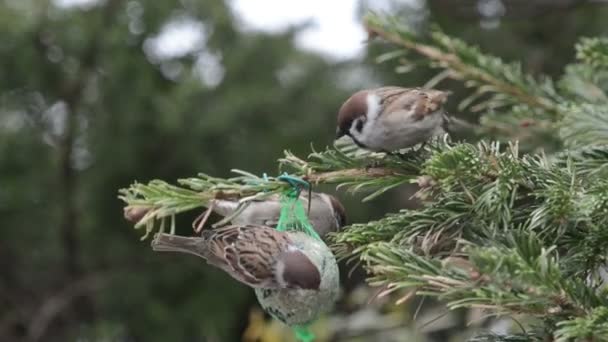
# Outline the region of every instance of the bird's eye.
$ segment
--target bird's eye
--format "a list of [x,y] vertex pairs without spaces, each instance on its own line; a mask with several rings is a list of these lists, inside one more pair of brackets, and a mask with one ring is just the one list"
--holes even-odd
[[364,120],[356,120],[355,127],[355,128],[360,134],[362,131],[364,122],[362,121]]

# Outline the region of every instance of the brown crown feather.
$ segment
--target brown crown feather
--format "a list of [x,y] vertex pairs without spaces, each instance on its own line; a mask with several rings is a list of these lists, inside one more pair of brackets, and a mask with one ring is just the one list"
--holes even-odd
[[330,200],[332,206],[336,216],[337,214],[338,225],[338,229],[346,225],[347,219],[346,215],[346,211],[344,207],[340,201],[334,196],[327,194]]
[[365,116],[367,112],[367,98],[368,90],[362,90],[352,95],[341,107],[338,114],[337,123],[337,127],[336,138],[349,134],[349,130],[354,120],[362,116]]

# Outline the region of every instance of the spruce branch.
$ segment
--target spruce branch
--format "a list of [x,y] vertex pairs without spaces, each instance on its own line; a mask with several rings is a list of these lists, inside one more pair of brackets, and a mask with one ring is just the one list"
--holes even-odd
[[[481,121],[483,132],[499,138],[522,141],[532,146],[560,146],[560,138],[569,146],[582,146],[590,144],[605,144],[608,127],[607,113],[604,109],[608,100],[608,40],[604,38],[583,38],[576,47],[579,63],[570,65],[556,87],[549,77],[535,78],[525,73],[519,63],[505,63],[499,58],[482,53],[478,48],[445,34],[437,27],[432,27],[428,35],[422,36],[394,17],[371,14],[365,16],[365,25],[371,37],[379,36],[399,48],[377,58],[383,62],[397,58],[411,70],[414,62],[406,58],[409,52],[424,58],[418,63],[442,70],[426,86],[433,86],[446,77],[463,81],[466,87],[474,88],[473,93],[459,104],[458,110],[484,111]],[[560,131],[559,136],[554,134],[555,129]]]
[[582,38],[576,46],[577,58],[586,63],[595,67],[604,69],[608,68],[608,39],[601,37],[597,37],[593,38]]
[[608,307],[597,307],[588,316],[574,318],[569,320],[565,320],[557,323],[558,328],[555,334],[555,342],[566,342],[574,340],[587,341],[604,341],[608,336]]
[[337,142],[333,148],[326,148],[324,152],[319,152],[312,148],[313,152],[309,155],[308,160],[303,160],[286,150],[284,158],[278,159],[282,170],[298,175],[314,185],[323,184],[337,184],[337,188],[346,188],[353,193],[374,190],[362,200],[365,201],[371,200],[391,189],[409,183],[419,173],[420,165],[430,150],[431,146],[425,150],[410,152],[400,156],[369,152],[360,149],[350,141],[341,140]]
[[[524,73],[519,63],[506,64],[496,57],[483,54],[478,48],[470,46],[460,40],[450,37],[442,32],[436,27],[431,30],[427,40],[415,33],[410,27],[400,22],[398,18],[369,13],[364,19],[366,28],[371,37],[378,36],[391,43],[408,51],[412,51],[425,58],[429,66],[442,69],[441,76],[464,81],[468,87],[475,87],[476,91],[462,103],[460,109],[470,106],[477,99],[487,95],[492,95],[490,99],[476,105],[478,109],[495,108],[523,103],[533,108],[539,108],[554,116],[558,116],[560,112],[556,102],[560,99],[550,78],[544,77],[539,81]],[[403,56],[396,52],[392,52],[390,58],[386,55],[383,61]]]
[[[555,160],[557,167],[566,167],[565,161],[570,161],[575,165],[579,174],[593,176],[600,176],[605,175],[608,170],[608,146],[604,145],[593,145],[589,146],[584,146],[567,150],[556,154]],[[598,178],[603,179],[603,176]]]
[[495,315],[518,314],[526,314],[542,318],[553,316],[561,319],[574,316],[585,317],[589,309],[606,305],[606,301],[599,294],[589,290],[585,283],[577,278],[568,278],[562,273],[555,248],[544,249],[541,239],[523,234],[513,245],[497,247],[479,247],[469,243],[465,251],[469,258],[450,257],[441,259],[422,256],[400,246],[384,242],[373,244],[361,255],[372,275],[369,282],[373,285],[385,285],[389,290],[404,289],[415,289],[417,294],[436,297],[445,302],[450,310],[464,307],[488,309]]
[[606,104],[573,103],[563,105],[564,111],[568,113],[559,124],[560,130],[560,135],[567,145],[576,147],[592,145],[603,145],[608,143],[608,109]]
[[[606,303],[596,292],[597,286],[591,287],[585,282],[591,271],[606,263],[604,255],[608,255],[608,236],[602,228],[608,223],[608,183],[601,174],[590,172],[591,167],[608,156],[608,148],[592,148],[552,157],[520,155],[516,144],[504,146],[499,143],[454,144],[446,140],[437,140],[421,151],[407,153],[401,157],[365,152],[350,148],[333,147],[321,152],[315,151],[305,160],[287,152],[281,162],[283,167],[315,184],[347,185],[354,191],[361,190],[355,185],[383,179],[389,181],[375,183],[377,187],[392,186],[394,179],[416,181],[422,186],[417,196],[428,200],[422,210],[405,210],[365,224],[355,224],[333,235],[334,249],[340,258],[360,258],[371,273],[371,284],[388,286],[389,292],[412,287],[420,295],[436,296],[447,303],[449,308],[476,307],[491,309],[496,314],[527,314],[540,317],[554,316],[557,322],[572,317],[585,317],[589,311]],[[214,198],[230,198],[245,201],[281,192],[289,185],[272,177],[261,177],[237,170],[238,176],[226,179],[204,175],[180,180],[178,186],[159,181],[134,185],[120,192],[128,207],[145,207],[149,209],[136,225],[146,226],[148,233],[160,222],[181,212],[202,206]],[[454,264],[455,257],[465,261]],[[514,226],[519,232],[515,240]]]
[[589,64],[577,63],[566,66],[564,74],[560,80],[558,86],[564,95],[575,102],[604,103],[608,102],[608,69],[600,69]]
[[[125,216],[135,223],[135,228],[146,227],[146,234],[141,238],[144,239],[160,224],[159,230],[164,230],[166,218],[171,218],[171,231],[174,231],[174,217],[178,214],[201,207],[207,207],[212,199],[229,199],[239,201],[243,208],[249,201],[260,200],[287,190],[291,185],[275,177],[261,177],[242,170],[231,170],[238,176],[229,178],[220,178],[201,173],[196,177],[179,179],[176,186],[160,180],[154,180],[146,184],[135,183],[128,188],[119,190],[119,198],[126,203]],[[368,201],[391,189],[411,182],[417,177],[423,157],[429,154],[434,145],[430,145],[425,149],[414,152],[409,152],[402,156],[365,152],[353,147],[352,144],[338,144],[321,152],[314,150],[306,161],[285,150],[285,157],[279,160],[282,170],[308,181],[311,185],[326,184],[334,184],[339,188],[343,187],[352,193],[371,192],[362,201]]]
[[525,334],[502,335],[494,334],[484,334],[476,336],[472,338],[468,339],[468,342],[540,342],[544,340],[539,334],[529,333]]
[[[499,138],[513,138],[554,142],[554,146],[571,148],[548,156],[543,153],[525,155],[520,152],[518,143],[482,142],[474,144],[435,140],[418,150],[408,150],[400,155],[362,151],[352,144],[340,143],[302,158],[288,151],[279,161],[281,170],[308,181],[311,185],[331,184],[354,193],[366,192],[365,202],[406,183],[418,183],[420,189],[415,196],[424,201],[420,210],[402,210],[371,222],[353,224],[331,235],[332,248],[338,257],[364,262],[371,285],[384,286],[381,296],[397,291],[406,291],[399,304],[416,294],[436,297],[452,309],[471,307],[486,309],[494,315],[526,315],[538,318],[544,324],[537,334],[499,335],[480,335],[470,341],[536,341],[549,336],[557,341],[586,340],[593,341],[608,340],[608,317],[605,280],[602,276],[608,260],[608,115],[605,109],[608,98],[608,45],[606,39],[582,39],[577,48],[578,63],[570,65],[556,87],[551,79],[530,77],[518,63],[506,63],[434,28],[423,38],[393,18],[370,14],[364,18],[370,36],[378,36],[396,45],[397,49],[379,57],[379,62],[399,58],[402,72],[413,67],[408,53],[423,57],[422,63],[440,71],[426,86],[433,86],[445,78],[460,80],[474,92],[460,104],[460,110],[485,111],[482,124]],[[167,219],[171,219],[171,229],[175,230],[175,215],[207,205],[214,199],[234,199],[243,204],[285,191],[290,185],[274,177],[262,177],[235,169],[237,176],[228,179],[204,175],[178,180],[177,186],[157,179],[146,184],[136,183],[121,191],[120,198],[127,204],[125,215],[149,233],[155,229],[163,230]]]
[[479,120],[484,133],[502,141],[520,141],[525,142],[532,147],[541,146],[547,151],[551,150],[555,147],[562,147],[563,144],[561,139],[555,135],[556,126],[555,117],[542,109],[531,107],[525,104],[516,104],[508,108],[504,108],[500,111],[494,110],[487,111]]
[[[573,157],[568,154],[559,155],[551,160],[543,156],[519,156],[516,144],[503,149],[499,143],[489,144],[481,143],[477,145],[465,144],[445,145],[443,150],[437,151],[422,165],[421,174],[432,179],[431,184],[419,191],[418,196],[432,198],[422,210],[405,210],[368,223],[351,225],[348,229],[334,235],[334,247],[339,257],[346,258],[365,254],[379,242],[389,242],[395,246],[406,246],[419,255],[427,255],[437,257],[463,253],[461,239],[482,244],[496,244],[497,232],[504,232],[519,227],[530,234],[537,234],[549,246],[555,244],[559,251],[564,253],[561,263],[562,271],[569,275],[585,276],[584,272],[600,267],[606,261],[608,237],[601,228],[607,224],[608,196],[608,185],[601,174],[594,174],[587,171],[590,166],[588,158],[581,158],[579,153]],[[596,148],[585,153],[599,158],[606,157],[607,149]],[[586,268],[580,268],[580,260],[585,260]]]

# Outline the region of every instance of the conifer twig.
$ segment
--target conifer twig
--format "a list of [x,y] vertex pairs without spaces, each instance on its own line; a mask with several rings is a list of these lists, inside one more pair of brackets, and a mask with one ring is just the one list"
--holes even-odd
[[[465,44],[455,40],[445,35],[436,28],[431,35],[435,46],[424,43],[402,25],[398,23],[396,18],[383,17],[370,13],[365,17],[364,22],[367,31],[371,37],[378,36],[395,45],[416,52],[429,60],[438,63],[441,67],[450,71],[445,76],[470,82],[474,80],[486,85],[486,89],[502,94],[508,94],[518,99],[521,103],[525,103],[532,107],[541,108],[549,112],[559,113],[558,108],[553,100],[545,97],[537,96],[527,92],[519,85],[513,84],[492,74],[470,62],[465,62],[455,51],[456,46]],[[497,59],[492,62],[499,71],[500,63]],[[469,48],[462,45],[461,48]]]

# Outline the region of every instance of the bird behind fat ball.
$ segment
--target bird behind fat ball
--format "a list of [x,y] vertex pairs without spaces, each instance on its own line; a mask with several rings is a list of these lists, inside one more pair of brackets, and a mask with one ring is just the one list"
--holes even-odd
[[[280,195],[273,194],[266,198],[253,200],[243,204],[239,200],[227,199],[214,199],[210,201],[209,206],[213,212],[225,217],[229,217],[236,213],[240,205],[245,205],[244,209],[230,220],[231,223],[237,225],[247,225],[249,224],[275,227],[278,223],[281,211],[281,199]],[[307,212],[308,219],[319,236],[323,238],[327,233],[339,231],[346,223],[346,215],[345,208],[336,197],[326,193],[312,192],[309,204],[308,192],[303,192],[300,196],[300,200],[305,208],[310,208]]]
[[377,88],[358,91],[346,100],[339,110],[337,121],[336,139],[348,135],[359,147],[378,152],[392,152],[426,142],[434,136],[443,134],[453,127],[462,127],[471,128],[475,126],[461,120],[448,116],[443,107],[449,94],[446,92],[432,89],[412,88],[407,88],[391,86]]

